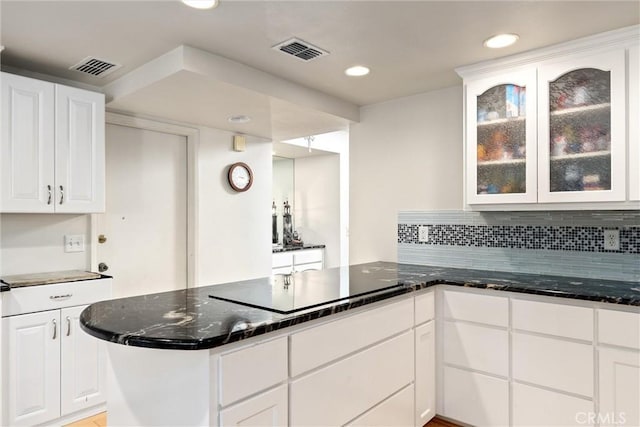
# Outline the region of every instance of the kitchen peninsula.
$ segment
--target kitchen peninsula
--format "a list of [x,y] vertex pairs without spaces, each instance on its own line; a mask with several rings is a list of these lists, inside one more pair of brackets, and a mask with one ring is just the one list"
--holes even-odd
[[[610,345],[637,348],[637,325],[640,290],[639,283],[517,274],[377,262],[321,271],[311,271],[275,279],[263,279],[106,301],[91,305],[81,314],[81,323],[86,332],[108,342],[111,364],[108,409],[110,425],[382,425],[386,424],[423,425],[436,414],[436,393],[438,397],[437,413],[465,422],[483,411],[474,412],[482,402],[467,402],[462,410],[457,402],[447,402],[447,390],[465,382],[452,382],[456,375],[474,375],[492,368],[469,366],[474,372],[464,370],[465,360],[454,360],[473,348],[473,343],[464,342],[466,322],[492,324],[488,333],[530,337],[521,330],[560,337],[572,334],[553,322],[546,322],[545,316],[561,319],[565,310],[579,311],[587,331],[579,339],[595,343],[600,352]],[[520,380],[537,385],[536,373],[514,369],[514,377],[509,372],[509,351],[520,358],[518,348],[509,349],[507,339],[504,349],[490,342],[477,352],[465,354],[483,362],[488,347],[492,348],[491,360],[505,361],[498,388],[520,387]],[[511,405],[498,394],[486,416],[496,423],[523,412],[520,393]],[[606,367],[601,367],[599,395],[588,389],[571,398],[583,407],[606,406],[608,389],[602,377]],[[628,326],[608,335],[611,319]],[[453,370],[457,373],[445,376],[436,389],[436,376]],[[600,322],[598,336],[593,336],[593,318]],[[564,384],[544,384],[540,386],[563,390]],[[553,398],[556,392],[540,389]],[[530,316],[520,317],[521,308]],[[436,351],[441,355],[436,368]],[[516,369],[520,360],[516,357],[513,362]],[[537,325],[527,325],[526,318]]]

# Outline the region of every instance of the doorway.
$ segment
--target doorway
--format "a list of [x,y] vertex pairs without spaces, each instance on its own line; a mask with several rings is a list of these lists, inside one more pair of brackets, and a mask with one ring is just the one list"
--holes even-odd
[[99,236],[94,259],[108,269],[105,273],[114,277],[113,296],[118,298],[187,288],[188,281],[188,149],[185,136],[114,124],[107,124],[106,132],[106,213],[95,215],[95,235]]

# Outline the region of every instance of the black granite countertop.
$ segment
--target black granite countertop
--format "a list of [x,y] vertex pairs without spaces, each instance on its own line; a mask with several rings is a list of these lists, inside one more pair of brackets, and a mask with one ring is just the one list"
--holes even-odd
[[272,248],[272,253],[276,253],[294,251],[308,249],[316,249],[325,248],[325,244],[305,244],[301,246],[289,246],[283,247],[284,246],[277,247]]
[[[267,291],[272,285],[274,279],[268,278],[119,299],[92,304],[82,312],[80,322],[86,332],[101,339],[125,345],[155,348],[193,350],[212,348],[301,323],[435,285],[442,284],[533,294],[635,306],[640,306],[640,283],[485,271],[377,262],[340,268],[343,277],[365,278],[379,287],[382,281],[390,287],[366,295],[343,300],[291,314],[282,314],[211,298],[211,294],[221,293],[239,285],[263,286]],[[307,271],[293,276],[308,275],[318,281],[325,277],[336,277],[336,268],[322,271]]]

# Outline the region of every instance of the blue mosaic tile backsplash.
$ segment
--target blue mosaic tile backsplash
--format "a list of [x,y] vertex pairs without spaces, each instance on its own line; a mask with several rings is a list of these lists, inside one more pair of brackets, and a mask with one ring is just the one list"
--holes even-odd
[[[640,254],[640,227],[584,227],[570,226],[530,226],[516,225],[512,226],[486,225],[466,225],[398,224],[398,243],[462,246],[507,248],[537,249],[589,252],[626,253]],[[604,249],[604,229],[618,228],[620,232],[620,250],[614,251]],[[419,225],[426,225],[429,230],[429,242],[418,242],[418,229]]]
[[[557,275],[640,281],[640,211],[516,212],[498,212],[426,211],[422,212],[400,212],[398,216],[397,240],[398,244],[398,261],[405,263]],[[618,229],[620,233],[620,250],[604,250],[604,229]],[[427,226],[429,235],[427,242],[418,242],[418,226]]]

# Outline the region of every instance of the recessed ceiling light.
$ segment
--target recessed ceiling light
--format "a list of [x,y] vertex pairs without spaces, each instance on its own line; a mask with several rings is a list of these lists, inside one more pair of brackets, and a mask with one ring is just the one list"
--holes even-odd
[[210,9],[215,7],[218,6],[219,1],[217,0],[182,0],[183,3],[191,7],[198,9]]
[[491,48],[501,48],[509,46],[515,43],[520,37],[516,34],[499,34],[489,38],[483,42],[483,46]]
[[235,124],[242,124],[250,122],[251,118],[249,116],[245,115],[235,115],[228,118],[228,121]]
[[364,66],[354,66],[345,70],[345,74],[348,76],[363,76],[369,74],[370,70],[370,69]]

